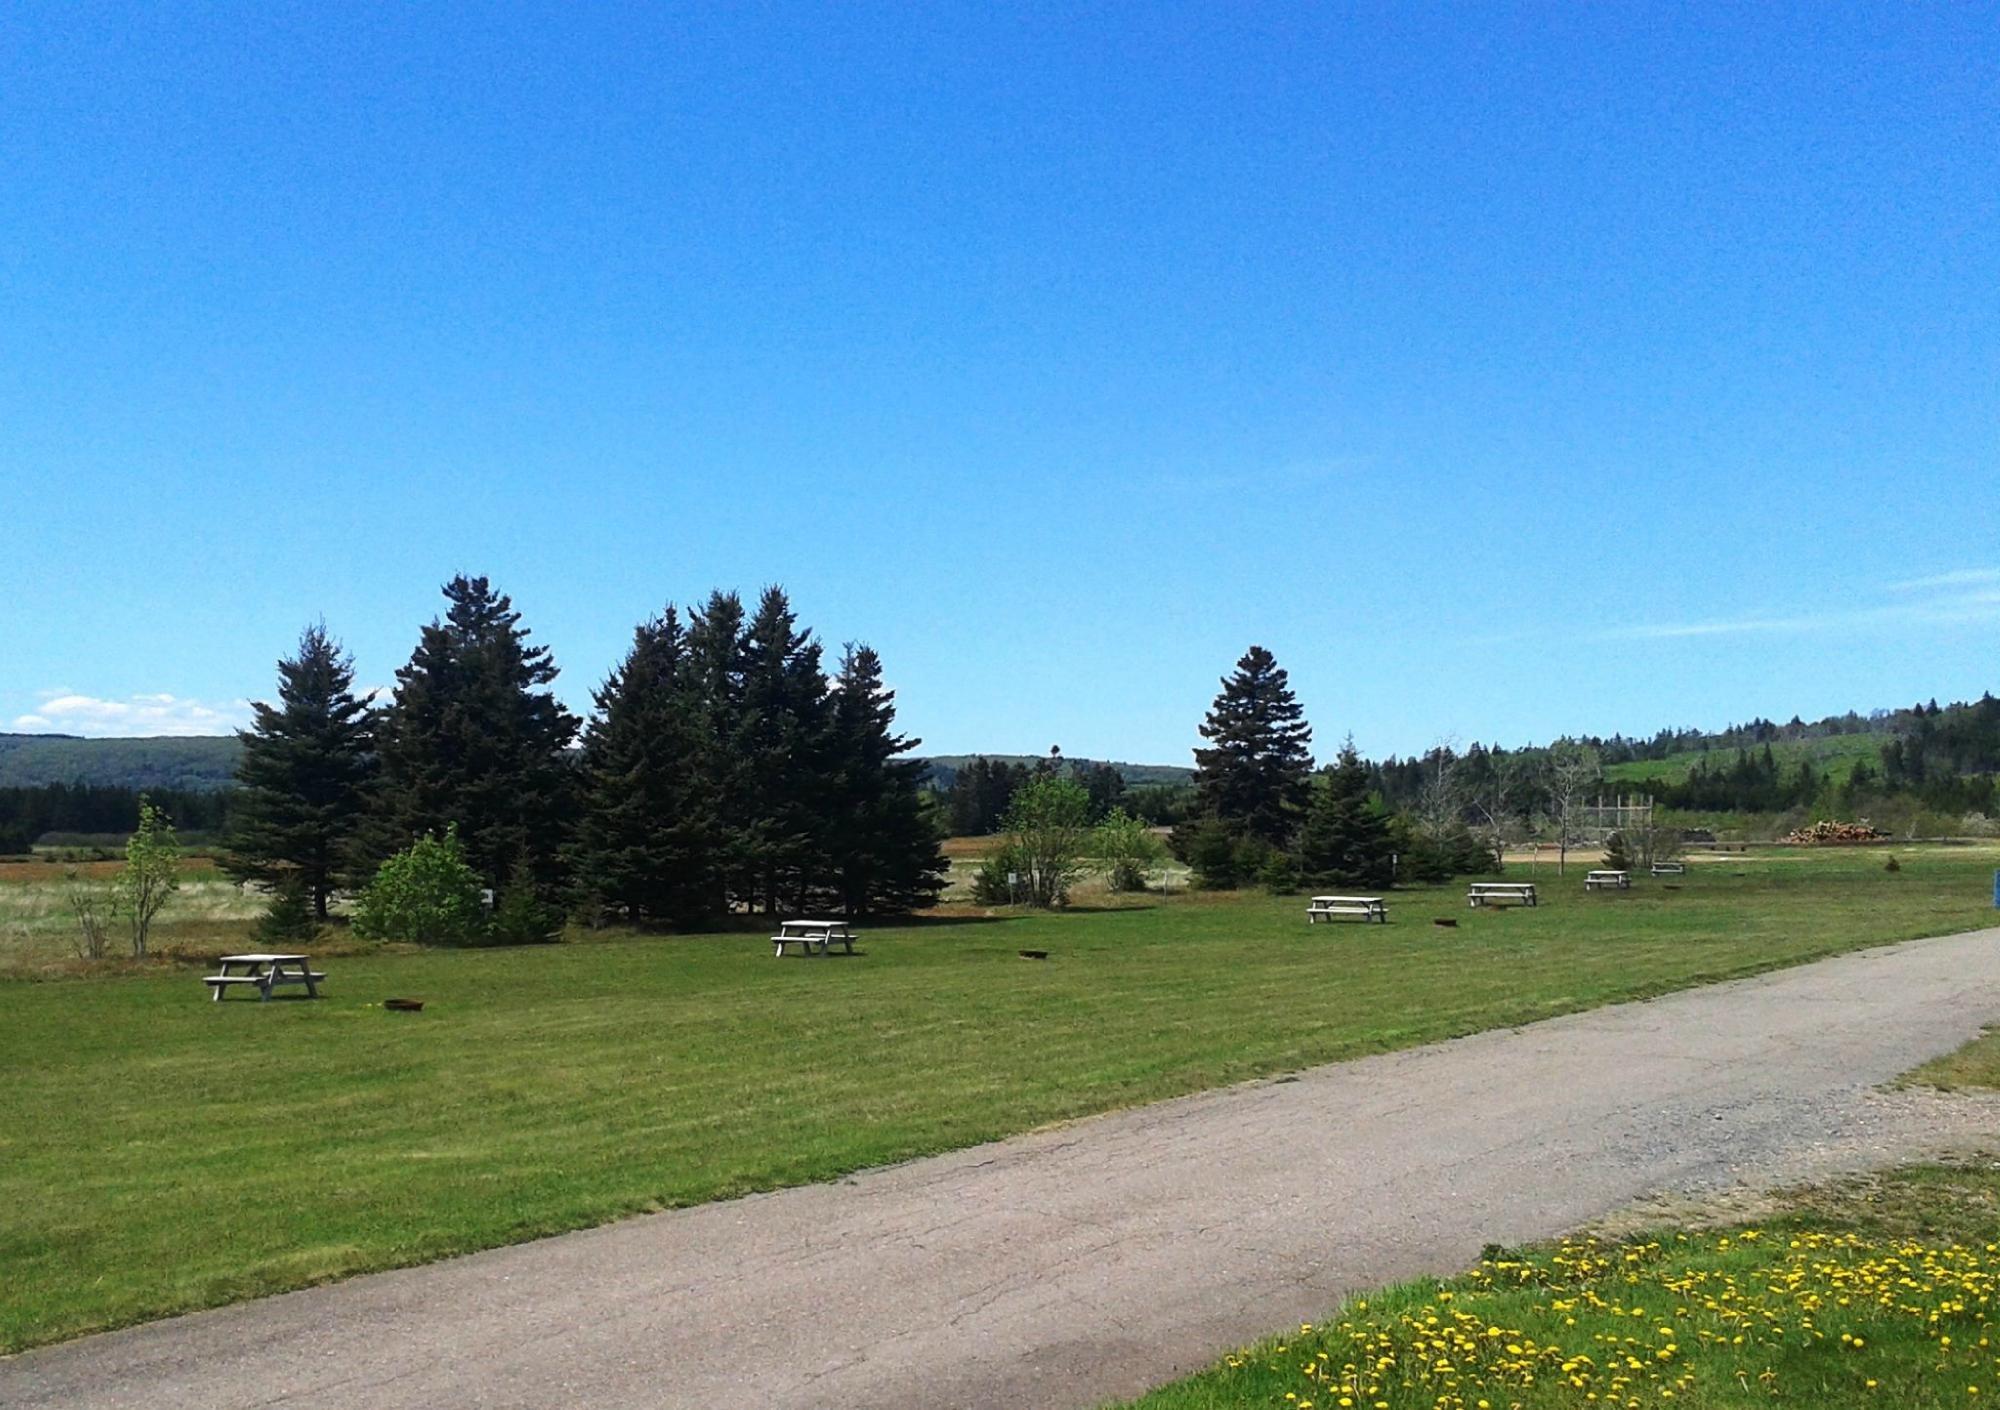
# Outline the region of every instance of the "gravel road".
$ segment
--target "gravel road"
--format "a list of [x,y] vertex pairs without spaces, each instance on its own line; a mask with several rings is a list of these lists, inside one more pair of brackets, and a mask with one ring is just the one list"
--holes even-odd
[[1761,1184],[1889,1163],[1923,1152],[2000,1141],[2000,1102],[1873,1089],[2000,1020],[2000,931],[1991,930],[1860,953],[1764,976],[1176,1100],[822,1185],[685,1210],[139,1327],[0,1360],[0,1404],[9,1407],[314,1407],[948,1407],[1088,1407],[1174,1376],[1262,1334],[1320,1316],[1346,1291],[1468,1264],[1484,1244],[1551,1237],[1660,1192]]

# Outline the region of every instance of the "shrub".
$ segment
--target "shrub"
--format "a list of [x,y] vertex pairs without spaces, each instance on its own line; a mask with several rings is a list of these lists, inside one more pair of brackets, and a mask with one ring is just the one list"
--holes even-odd
[[1201,890],[1235,890],[1245,875],[1238,840],[1226,825],[1213,817],[1189,825],[1177,835],[1182,857],[1192,870],[1191,883]]
[[1462,825],[1454,825],[1436,836],[1406,824],[1398,828],[1398,875],[1401,880],[1430,884],[1440,883],[1462,875],[1494,875],[1501,871],[1500,857],[1495,847]]
[[1089,835],[1090,794],[1070,778],[1048,775],[1035,777],[1015,791],[1002,822],[1007,838],[1006,850],[1022,883],[1026,905],[1057,908],[1067,903],[1070,886],[1082,870],[1082,860]]
[[1607,837],[1603,859],[1603,866],[1608,869],[1619,870],[1631,870],[1633,865],[1625,835],[1622,831],[1614,831]]
[[153,922],[170,897],[180,888],[180,847],[171,821],[142,794],[138,802],[138,826],[126,843],[125,865],[111,883],[115,907],[129,922],[133,957],[144,958],[148,951],[148,939]]
[[1289,895],[1297,892],[1300,884],[1299,870],[1293,860],[1283,852],[1271,850],[1258,870],[1258,881],[1273,895]]
[[480,877],[465,860],[454,824],[441,839],[428,834],[384,862],[357,900],[353,924],[356,934],[368,939],[409,941],[425,945],[462,945],[479,943],[485,930]]
[[253,929],[254,938],[261,945],[274,950],[303,947],[317,939],[320,928],[314,913],[311,894],[300,880],[288,877],[279,885]]
[[1010,874],[1019,876],[1018,861],[1011,849],[1003,848],[982,862],[973,879],[972,889],[975,902],[984,905],[1006,905],[1015,903],[1018,884],[1010,882]]
[[559,938],[564,926],[564,917],[558,909],[545,903],[539,898],[525,869],[517,867],[501,895],[488,927],[488,936],[492,944],[519,945],[549,943]]
[[76,869],[65,872],[65,898],[79,924],[79,934],[73,941],[78,957],[88,960],[103,959],[107,951],[109,914],[111,903],[107,890],[90,884]]
[[1115,807],[1093,830],[1089,844],[1090,855],[1105,869],[1109,890],[1116,892],[1145,891],[1148,873],[1164,860],[1166,849],[1160,840],[1143,821]]

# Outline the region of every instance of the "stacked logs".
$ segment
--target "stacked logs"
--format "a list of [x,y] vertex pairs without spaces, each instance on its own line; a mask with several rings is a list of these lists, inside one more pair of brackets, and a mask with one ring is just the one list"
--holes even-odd
[[1849,823],[1834,821],[1822,821],[1792,832],[1782,839],[1787,844],[1857,843],[1884,840],[1890,835],[1864,823]]

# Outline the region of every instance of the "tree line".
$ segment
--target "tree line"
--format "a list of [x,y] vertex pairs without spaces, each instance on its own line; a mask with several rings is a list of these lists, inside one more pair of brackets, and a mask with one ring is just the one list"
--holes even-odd
[[986,836],[1000,831],[1017,792],[1030,781],[1053,774],[1072,779],[1084,790],[1090,823],[1095,825],[1119,809],[1152,825],[1170,825],[1183,819],[1193,796],[1191,785],[1153,784],[1129,786],[1122,771],[1108,763],[1067,760],[1055,749],[1050,756],[1032,763],[977,756],[956,768],[947,787],[934,791],[934,806],[950,836]]
[[[27,853],[38,840],[49,834],[123,838],[138,829],[142,796],[139,790],[123,786],[57,783],[44,785],[0,788],[0,855]],[[231,796],[226,792],[174,789],[147,789],[145,796],[189,832],[218,833],[225,828]]]
[[362,888],[386,862],[426,838],[443,846],[501,900],[642,924],[693,925],[735,911],[833,908],[854,915],[911,910],[935,900],[946,869],[921,791],[923,764],[904,758],[917,742],[894,732],[894,699],[873,649],[850,644],[829,672],[820,642],[800,625],[782,588],[766,588],[752,613],[735,593],[719,591],[685,614],[673,604],[636,628],[629,651],[592,694],[592,711],[580,720],[551,691],[558,671],[548,647],[534,643],[509,599],[482,577],[457,576],[445,585],[446,611],[423,628],[390,698],[379,706],[356,696],[351,659],[321,625],[306,629],[295,654],[279,661],[277,702],[256,704],[239,771],[226,862],[238,875],[299,888],[320,920],[334,891]]

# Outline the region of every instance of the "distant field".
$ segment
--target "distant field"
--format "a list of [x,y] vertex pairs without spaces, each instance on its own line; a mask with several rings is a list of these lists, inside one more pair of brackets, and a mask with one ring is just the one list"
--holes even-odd
[[[78,967],[74,942],[79,927],[67,899],[68,877],[74,874],[82,885],[105,896],[111,878],[123,867],[120,861],[0,861],[0,976],[60,973]],[[148,946],[164,955],[179,952],[205,956],[241,946],[264,903],[261,897],[246,893],[207,857],[190,857],[182,862],[182,885],[155,926]],[[113,955],[129,952],[128,933],[113,923]]]
[[[1391,925],[1305,926],[1301,897],[1182,895],[1129,908],[989,919],[965,907],[928,922],[868,929],[859,957],[773,960],[761,932],[670,938],[621,936],[515,950],[329,955],[326,1000],[208,1003],[196,965],[157,964],[123,977],[0,983],[0,1352],[160,1315],[601,1222],[624,1214],[815,1180],[1139,1102],[1780,966],[1864,945],[1988,924],[1995,850],[1907,850],[1895,875],[1879,853],[1783,851],[1694,868],[1682,883],[1593,896],[1539,868],[1548,903],[1535,911],[1469,912],[1459,886],[1393,893]],[[231,922],[188,922],[190,954],[235,948]],[[386,1013],[388,996],[426,998],[421,1015]],[[232,1209],[230,1238],[213,1236],[215,1209]]]
[[[1873,767],[1879,767],[1881,747],[1889,741],[1887,735],[1842,735],[1813,740],[1772,742],[1773,755],[1783,769],[1795,771],[1802,760],[1810,759],[1818,770],[1830,775],[1837,782],[1845,781],[1857,761],[1865,760]],[[1706,761],[1710,769],[1726,768],[1736,763],[1738,749],[1719,749],[1710,751],[1688,751],[1657,760],[1626,762],[1607,766],[1604,771],[1607,783],[1629,783],[1652,779],[1670,783],[1681,783],[1698,763]],[[1763,746],[1755,746],[1753,752],[1760,754]]]

